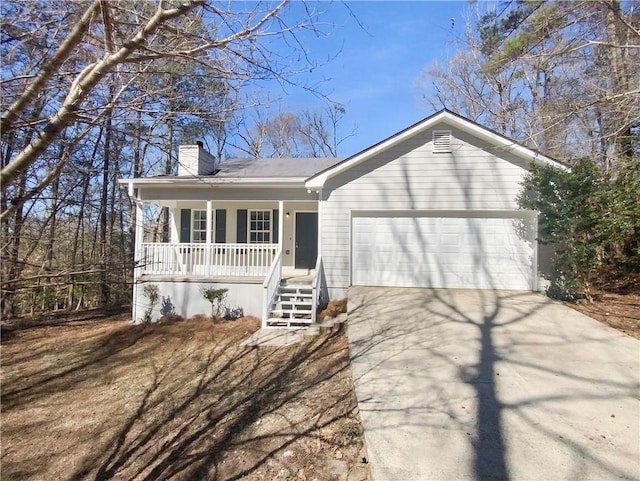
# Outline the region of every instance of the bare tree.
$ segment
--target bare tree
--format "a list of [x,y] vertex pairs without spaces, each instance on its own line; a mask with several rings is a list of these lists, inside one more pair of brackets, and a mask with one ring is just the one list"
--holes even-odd
[[352,126],[350,131],[346,132],[341,132],[341,124],[346,116],[346,110],[343,105],[335,103],[330,103],[321,111],[306,110],[302,112],[301,117],[302,122],[300,133],[304,142],[310,150],[313,157],[338,157],[340,145],[346,140],[354,136],[356,131],[356,127]]
[[[10,104],[3,107],[1,128],[3,132],[9,132],[21,125],[20,118],[29,105],[54,79],[68,83],[68,90],[61,103],[52,115],[42,123],[37,136],[0,171],[0,183],[3,190],[31,165],[58,136],[64,127],[86,112],[82,108],[95,87],[119,66],[124,71],[126,66],[151,63],[160,59],[175,58],[189,58],[201,63],[220,76],[246,78],[257,73],[278,75],[278,69],[264,61],[269,57],[258,40],[270,27],[282,33],[292,31],[279,16],[288,1],[284,0],[272,8],[266,8],[261,4],[246,12],[225,11],[215,3],[204,0],[158,1],[154,11],[148,12],[150,3],[111,2],[104,0],[95,0],[76,18],[70,16],[75,25],[34,78],[22,90],[14,90],[15,95]],[[59,75],[70,55],[86,45],[93,54],[77,74],[66,77]],[[93,109],[98,115],[104,114],[107,104]],[[129,83],[124,83],[116,97],[128,87]],[[19,35],[12,35],[13,41],[20,41]],[[4,17],[7,24],[14,20]]]
[[605,164],[613,152],[627,152],[627,158],[633,147],[633,131],[640,123],[640,23],[636,5],[629,3],[624,6],[617,0],[577,3],[548,0],[540,2],[504,2],[499,10],[494,4],[488,11],[475,10],[467,21],[466,33],[459,50],[445,65],[434,64],[419,78],[418,85],[431,108],[448,107],[481,121],[503,133],[562,159],[595,154]]
[[339,146],[347,139],[355,135],[355,126],[348,132],[343,134],[341,124],[346,115],[346,109],[340,104],[329,103],[324,109],[319,110],[305,109],[299,113],[287,112],[281,112],[271,117],[267,117],[259,108],[248,126],[246,118],[242,124],[237,135],[241,141],[234,144],[237,149],[252,157],[338,157]]
[[127,225],[134,213],[124,192],[117,186],[117,177],[174,172],[176,139],[192,140],[198,134],[216,143],[218,157],[225,155],[231,117],[239,106],[238,93],[247,81],[278,78],[285,83],[298,67],[270,54],[274,36],[293,38],[301,28],[314,29],[314,13],[287,24],[283,18],[288,1],[223,4],[207,0],[159,0],[153,1],[107,0],[83,1],[71,0],[41,1],[0,3],[1,33],[0,50],[3,66],[2,87],[1,248],[2,314],[88,307],[125,301],[130,294],[126,284],[131,277],[133,232]]

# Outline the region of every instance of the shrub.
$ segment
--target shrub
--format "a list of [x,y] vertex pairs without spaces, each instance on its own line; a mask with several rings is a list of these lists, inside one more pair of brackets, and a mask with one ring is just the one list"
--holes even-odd
[[152,323],[152,315],[153,311],[159,300],[159,290],[158,285],[146,283],[143,288],[143,294],[149,301],[149,306],[143,315],[143,323],[148,324]]
[[244,317],[244,312],[242,307],[238,306],[237,307],[231,308],[226,308],[226,310],[224,318],[228,320],[235,320]]
[[618,275],[637,274],[640,263],[640,177],[634,169],[623,165],[615,172],[601,170],[596,163],[589,159],[581,159],[567,172],[549,167],[534,167],[524,181],[525,192],[518,199],[521,207],[539,211],[539,226],[538,239],[541,244],[551,243],[557,246],[554,264],[557,278],[552,280],[560,291],[569,297],[576,291],[582,291],[590,301],[593,283],[601,279],[605,270],[616,270]]
[[215,321],[222,319],[227,312],[226,301],[226,296],[229,289],[221,288],[218,289],[214,288],[202,288],[200,291],[203,296],[211,305],[211,319]]

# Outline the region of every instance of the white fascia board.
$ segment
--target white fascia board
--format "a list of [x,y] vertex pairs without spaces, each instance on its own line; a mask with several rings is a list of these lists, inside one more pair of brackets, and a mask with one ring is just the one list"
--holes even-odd
[[362,163],[372,157],[432,127],[441,122],[470,134],[508,151],[527,161],[550,166],[567,171],[568,167],[556,161],[493,132],[479,125],[452,114],[447,111],[443,111],[407,129],[359,153],[337,165],[307,179],[304,186],[311,190],[321,189],[327,180]]
[[243,188],[248,186],[257,187],[290,188],[303,188],[306,177],[256,178],[191,178],[169,177],[124,179],[119,179],[118,182],[124,185],[132,184],[136,186],[156,187],[165,186],[174,186],[203,188],[208,187]]

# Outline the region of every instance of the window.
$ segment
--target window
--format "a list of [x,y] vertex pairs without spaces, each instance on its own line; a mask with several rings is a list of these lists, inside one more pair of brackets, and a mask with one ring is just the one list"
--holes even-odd
[[435,130],[433,133],[433,153],[446,153],[451,152],[451,131]]
[[255,210],[250,211],[249,220],[249,243],[270,243],[271,239],[271,218],[272,212],[269,210]]
[[206,242],[206,210],[193,210],[192,227],[192,242],[197,243],[202,243]]

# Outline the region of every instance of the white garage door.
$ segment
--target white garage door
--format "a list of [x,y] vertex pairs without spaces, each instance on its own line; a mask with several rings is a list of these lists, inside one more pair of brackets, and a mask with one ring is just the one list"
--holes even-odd
[[352,221],[352,285],[414,287],[502,289],[531,290],[534,271],[535,223],[531,219],[496,217],[394,217],[381,215],[377,216],[353,216]]

